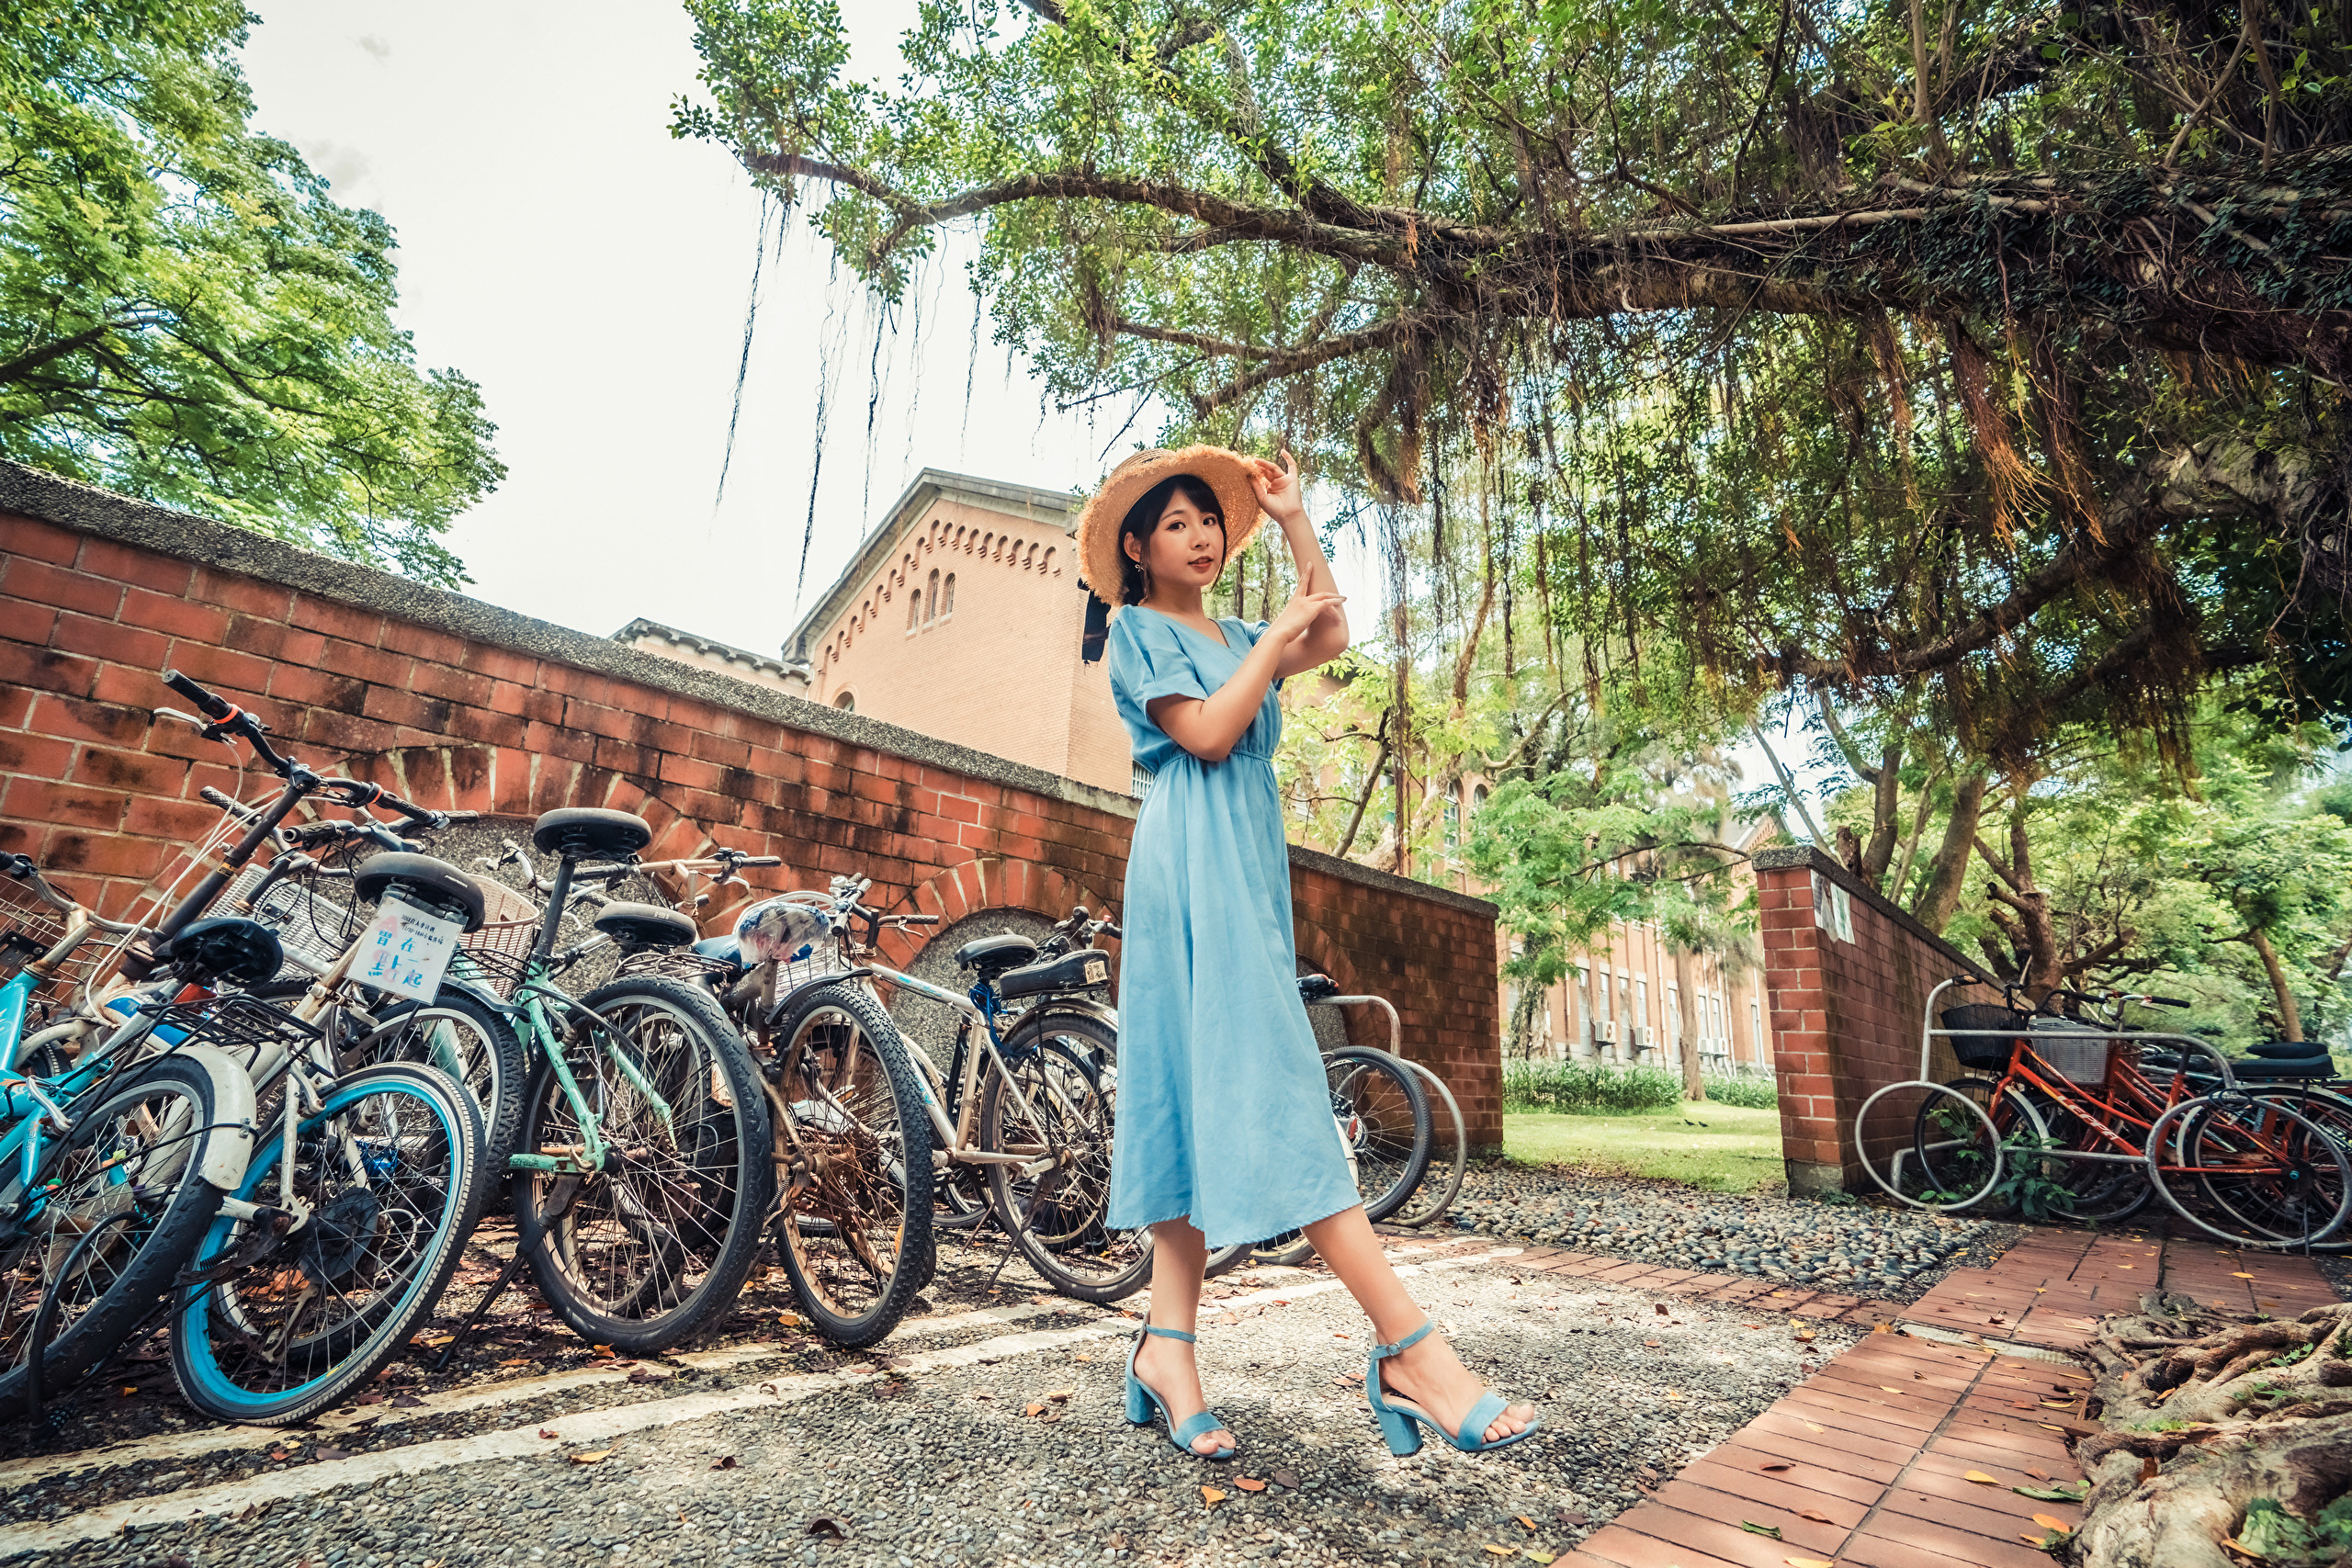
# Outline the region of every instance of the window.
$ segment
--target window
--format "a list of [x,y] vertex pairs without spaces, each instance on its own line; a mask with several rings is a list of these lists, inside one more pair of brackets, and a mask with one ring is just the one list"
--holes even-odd
[[1458,796],[1450,793],[1445,801],[1443,808],[1443,840],[1445,853],[1449,860],[1457,858],[1461,843],[1461,813]]
[[1634,1021],[1637,1026],[1646,1029],[1649,1022],[1649,1008],[1647,978],[1636,978],[1634,985]]
[[918,629],[922,598],[922,593],[919,590],[910,594],[906,631],[911,635]]
[[1471,798],[1471,808],[1473,815],[1483,810],[1489,797],[1490,793],[1487,787],[1482,784],[1474,788]]
[[1596,972],[1596,1001],[1598,1017],[1605,1021],[1614,1017],[1611,996],[1611,977],[1608,971],[1604,969]]
[[942,591],[943,596],[939,603],[938,614],[941,618],[951,616],[955,613],[956,579],[953,572],[945,576]]
[[856,707],[854,693],[845,690],[837,695],[831,705],[835,709],[854,714]]
[[1681,1022],[1680,1001],[1678,984],[1669,983],[1664,988],[1663,994],[1666,1031],[1670,1040],[1679,1043],[1681,1036]]
[[1130,789],[1131,795],[1138,799],[1147,796],[1155,774],[1140,763],[1132,763]]
[[1042,572],[1051,573],[1054,569],[1054,558],[1057,551],[1050,547],[1046,550],[1040,569]]
[[928,603],[931,607],[930,617],[934,620],[939,613],[940,587],[941,573],[934,569],[929,575]]

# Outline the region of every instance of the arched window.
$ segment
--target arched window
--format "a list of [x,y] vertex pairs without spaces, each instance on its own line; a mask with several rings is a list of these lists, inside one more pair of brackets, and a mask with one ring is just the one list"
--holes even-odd
[[1484,809],[1489,796],[1489,788],[1482,784],[1475,787],[1472,795],[1472,811],[1474,815]]
[[942,618],[952,616],[956,606],[956,575],[950,572],[944,579],[942,590],[943,597],[940,603],[939,614]]
[[935,569],[929,574],[928,584],[928,602],[931,607],[931,618],[935,619],[940,612],[941,573]]
[[1457,858],[1461,845],[1461,810],[1458,795],[1449,792],[1443,806],[1443,840],[1445,855],[1450,859]]
[[917,630],[919,625],[920,612],[922,601],[922,593],[918,590],[910,595],[906,629],[910,634]]
[[1055,549],[1049,547],[1045,553],[1040,570],[1049,573],[1054,570],[1054,564]]
[[854,713],[856,708],[855,699],[853,692],[844,690],[834,698],[831,706],[842,711]]

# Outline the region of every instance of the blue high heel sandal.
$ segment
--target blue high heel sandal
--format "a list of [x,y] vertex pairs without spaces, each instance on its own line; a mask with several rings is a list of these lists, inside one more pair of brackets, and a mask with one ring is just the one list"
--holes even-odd
[[1134,1368],[1147,1334],[1191,1343],[1197,1341],[1195,1334],[1146,1325],[1136,1337],[1128,1362],[1125,1387],[1125,1413],[1128,1420],[1137,1425],[1150,1425],[1155,1409],[1170,1422],[1171,1442],[1181,1450],[1194,1458],[1223,1461],[1231,1458],[1237,1450],[1228,1445],[1204,1454],[1191,1446],[1199,1436],[1224,1427],[1213,1411],[1204,1410],[1178,1426],[1159,1395],[1138,1379]]
[[1407,1349],[1430,1334],[1435,1326],[1433,1319],[1396,1343],[1376,1345],[1371,1352],[1366,1381],[1366,1395],[1392,1453],[1399,1457],[1411,1456],[1423,1446],[1419,1425],[1428,1425],[1459,1451],[1482,1452],[1508,1446],[1537,1432],[1541,1422],[1532,1419],[1525,1428],[1491,1442],[1484,1441],[1482,1434],[1508,1406],[1508,1401],[1490,1390],[1484,1393],[1464,1416],[1457,1432],[1447,1432],[1436,1419],[1413,1404],[1392,1403],[1384,1396],[1380,1362]]

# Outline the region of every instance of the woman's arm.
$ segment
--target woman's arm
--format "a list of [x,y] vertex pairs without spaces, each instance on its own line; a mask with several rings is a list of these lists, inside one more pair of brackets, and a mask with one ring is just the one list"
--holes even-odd
[[1258,716],[1267,692],[1311,626],[1340,615],[1340,596],[1334,593],[1309,593],[1303,590],[1293,597],[1246,656],[1233,676],[1206,699],[1173,694],[1153,699],[1146,709],[1152,721],[1180,746],[1206,762],[1224,761]]
[[[1296,565],[1299,593],[1338,598],[1336,579],[1304,508],[1302,483],[1295,459],[1286,449],[1280,466],[1263,459],[1253,459],[1252,482],[1261,506],[1283,532]],[[1287,649],[1275,674],[1283,678],[1318,667],[1341,654],[1350,645],[1351,635],[1342,609],[1336,605]]]

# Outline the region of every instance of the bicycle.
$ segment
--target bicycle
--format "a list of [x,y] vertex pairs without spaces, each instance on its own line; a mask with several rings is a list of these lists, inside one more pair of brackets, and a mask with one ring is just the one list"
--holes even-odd
[[[2086,1185],[2109,1219],[2133,1198],[2116,1184],[2140,1179],[2180,1217],[2226,1243],[2276,1249],[2325,1241],[2352,1212],[2352,1159],[2325,1130],[2284,1105],[2260,1101],[2238,1089],[2228,1061],[2208,1043],[2188,1035],[2127,1034],[2064,1019],[2041,1020],[2007,1005],[1974,1004],[1936,1014],[1942,992],[1973,977],[1958,975],[1930,991],[1922,1032],[1920,1076],[1873,1092],[1857,1113],[1855,1136],[1865,1168],[1881,1189],[1910,1206],[1947,1213],[1968,1213],[2000,1194],[2007,1164],[2020,1152],[2026,1164],[2018,1182],[2041,1181],[2065,1194]],[[1884,1173],[1878,1168],[1893,1140],[1872,1137],[1868,1119],[1872,1107],[1895,1093],[1923,1092],[1907,1138]],[[1947,1038],[1963,1066],[1999,1070],[1999,1077],[1938,1084],[1929,1076],[1933,1042]],[[2139,1048],[2163,1043],[2179,1047],[2179,1066],[2161,1088],[2140,1069]],[[2211,1094],[2188,1095],[2186,1067],[2192,1051],[2211,1057],[2221,1088]],[[2114,1168],[2120,1176],[2065,1176],[2082,1167]],[[1915,1179],[1903,1176],[1905,1156],[1917,1157]]]

